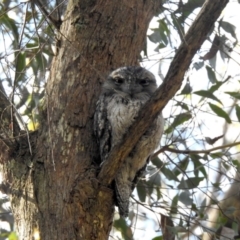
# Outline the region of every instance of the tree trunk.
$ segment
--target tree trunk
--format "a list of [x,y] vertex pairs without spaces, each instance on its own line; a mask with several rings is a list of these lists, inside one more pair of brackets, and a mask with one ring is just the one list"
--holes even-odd
[[[103,82],[110,70],[120,66],[137,65],[140,51],[143,47],[149,22],[160,6],[161,1],[118,0],[82,0],[69,2],[62,25],[57,37],[57,53],[52,63],[50,76],[47,83],[45,99],[42,108],[40,129],[28,136],[18,130],[14,131],[15,137],[21,134],[13,144],[1,145],[1,159],[11,159],[3,164],[6,181],[11,183],[11,202],[17,231],[20,239],[32,239],[35,232],[39,231],[41,238],[45,240],[50,239],[107,239],[111,228],[114,210],[113,190],[108,186],[104,186],[99,183],[96,177],[99,171],[99,159],[97,147],[93,133],[93,117],[96,101],[100,92],[100,83]],[[6,110],[6,121],[10,123],[10,113]]]

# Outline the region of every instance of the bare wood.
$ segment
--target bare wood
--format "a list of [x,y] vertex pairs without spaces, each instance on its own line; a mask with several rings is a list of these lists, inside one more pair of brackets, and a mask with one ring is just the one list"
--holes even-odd
[[191,60],[206,38],[212,27],[226,5],[230,1],[226,0],[219,1],[217,0],[207,0],[201,10],[194,22],[188,31],[183,42],[178,49],[163,83],[155,93],[153,97],[146,103],[132,127],[131,127],[121,143],[112,150],[107,161],[103,165],[99,177],[100,182],[105,185],[109,185],[113,180],[117,170],[143,134],[157,115],[162,110],[169,100],[173,97],[180,87],[185,73],[189,67]]

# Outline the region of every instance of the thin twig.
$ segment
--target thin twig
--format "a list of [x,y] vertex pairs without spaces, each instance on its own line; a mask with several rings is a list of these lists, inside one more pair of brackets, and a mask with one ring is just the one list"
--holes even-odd
[[21,49],[22,40],[23,38],[24,30],[26,25],[27,19],[28,9],[29,3],[28,1],[26,8],[24,16],[23,25],[22,26],[20,35],[19,39],[19,43],[18,46],[19,44],[19,49]]
[[44,16],[53,24],[56,29],[60,29],[61,23],[62,23],[61,19],[55,20],[57,19],[54,19],[51,15],[52,11],[51,13],[48,13],[48,12],[42,3],[41,0],[33,0],[33,1],[38,7]]
[[183,154],[201,154],[201,153],[205,154],[209,154],[209,153],[217,150],[226,148],[235,146],[240,145],[240,142],[234,142],[229,144],[223,145],[216,147],[204,150],[190,150],[192,149],[186,150],[181,150],[172,148],[168,146],[166,146],[162,147],[159,151],[155,152],[152,157],[153,158],[157,157],[157,155],[165,151],[176,153]]

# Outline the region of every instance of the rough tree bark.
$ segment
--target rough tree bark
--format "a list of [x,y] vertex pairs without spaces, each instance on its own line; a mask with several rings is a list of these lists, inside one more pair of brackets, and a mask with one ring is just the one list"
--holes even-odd
[[[147,28],[151,19],[161,6],[161,1],[141,0],[125,0],[121,1],[113,0],[70,0],[66,12],[58,37],[58,51],[52,63],[51,72],[46,89],[45,102],[42,111],[42,117],[39,130],[28,135],[19,131],[16,121],[11,121],[10,106],[6,98],[1,94],[0,109],[2,120],[1,125],[0,156],[6,183],[10,183],[10,192],[12,208],[15,218],[19,239],[32,239],[35,230],[39,231],[42,239],[102,239],[107,239],[111,228],[114,210],[113,193],[109,184],[114,175],[109,164],[105,165],[98,178],[99,168],[97,164],[98,154],[96,143],[93,134],[92,123],[96,100],[99,94],[100,84],[105,78],[107,73],[114,68],[125,65],[137,65],[139,54],[144,43]],[[211,27],[228,1],[217,1],[209,0],[206,9],[206,16],[198,19],[202,22],[201,34],[190,34],[180,48],[182,49],[173,62],[172,73],[167,75],[167,80],[155,96],[151,104],[155,113],[163,108],[166,103],[180,87],[184,72],[188,67],[193,56],[204,40]],[[128,152],[122,147],[121,153],[122,158]],[[187,63],[182,70],[180,65],[185,59]],[[114,169],[122,162],[121,158],[118,164],[115,159]],[[104,174],[109,173],[111,177],[104,179]],[[159,98],[164,91],[164,99]],[[175,87],[170,80],[177,82]],[[159,101],[163,103],[157,105],[153,104]],[[144,127],[141,128],[144,133]]]

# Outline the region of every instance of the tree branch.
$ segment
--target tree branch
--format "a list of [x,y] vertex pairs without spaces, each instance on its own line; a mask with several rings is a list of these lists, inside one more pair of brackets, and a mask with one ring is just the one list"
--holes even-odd
[[229,144],[223,145],[216,147],[204,150],[181,150],[168,147],[170,146],[165,146],[163,147],[158,151],[153,154],[152,157],[153,158],[157,157],[157,155],[165,151],[176,153],[183,154],[209,154],[209,153],[220,149],[229,148],[235,146],[240,145],[240,142],[234,142]]
[[42,3],[41,0],[32,0],[33,3],[36,4],[44,16],[52,23],[55,28],[59,30],[62,23],[61,19],[56,19],[50,15],[52,14],[50,13],[48,13],[48,12]]
[[220,1],[216,0],[207,0],[187,33],[184,40],[178,49],[163,83],[157,90],[150,100],[149,100],[141,110],[138,117],[133,125],[132,125],[120,144],[114,147],[110,153],[108,159],[103,164],[98,177],[100,182],[105,185],[109,185],[114,178],[117,171],[124,160],[132,150],[140,138],[151,124],[158,114],[175,94],[181,86],[185,73],[189,67],[190,64],[193,57],[200,47],[206,38],[207,35],[213,27],[215,22],[218,18],[225,7],[229,0],[224,0]]

